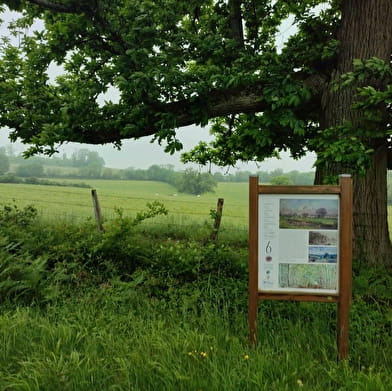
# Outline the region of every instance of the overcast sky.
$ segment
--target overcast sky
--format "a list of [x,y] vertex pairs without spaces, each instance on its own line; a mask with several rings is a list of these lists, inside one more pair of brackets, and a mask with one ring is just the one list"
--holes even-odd
[[[125,168],[129,167],[142,168],[147,168],[154,164],[171,164],[177,169],[182,169],[185,167],[180,161],[180,153],[171,155],[164,152],[164,146],[160,146],[156,143],[150,143],[151,137],[135,140],[128,140],[124,141],[122,149],[119,151],[111,145],[99,146],[84,144],[69,143],[61,147],[60,153],[72,154],[76,149],[86,148],[96,151],[104,158],[107,167],[116,168]],[[288,153],[281,153],[282,159],[271,158],[259,163],[238,164],[236,169],[243,170],[248,170],[252,172],[259,171],[269,171],[280,168],[286,171],[296,170],[301,171],[312,171],[315,158],[313,154],[310,154],[304,158],[299,160],[294,160],[290,158]],[[195,126],[188,126],[178,130],[178,137],[184,146],[184,150],[188,150],[202,140],[207,141],[211,139],[208,128],[202,128]],[[0,147],[9,144],[7,129],[2,128],[0,131]],[[16,13],[7,12],[1,15],[1,19],[5,21],[9,21],[16,17]],[[14,146],[15,152],[20,153],[27,147],[17,142]],[[0,25],[0,37],[7,34],[6,24]],[[283,33],[289,32],[290,26],[285,26]],[[279,34],[277,39],[283,41],[282,34]],[[213,168],[213,172],[219,169]]]
[[[107,145],[99,146],[86,144],[68,143],[60,148],[60,154],[65,152],[68,156],[78,149],[86,148],[96,151],[104,158],[106,167],[114,168],[123,168],[132,167],[145,169],[154,164],[162,165],[171,164],[178,170],[186,168],[180,161],[180,153],[173,155],[168,154],[164,152],[164,147],[157,144],[158,143],[151,144],[148,138],[137,140],[126,140],[123,145],[122,149],[119,151],[111,145]],[[314,156],[310,154],[304,158],[299,160],[290,159],[287,153],[282,153],[282,159],[271,158],[259,163],[237,164],[237,170],[248,170],[252,172],[261,171],[271,171],[277,168],[281,168],[285,171],[297,170],[300,171],[309,171],[313,170]],[[207,140],[210,138],[208,129],[194,126],[189,126],[178,130],[179,139],[184,143],[185,150],[190,148],[201,140]],[[0,147],[9,144],[7,129],[2,128],[0,134]],[[19,153],[28,148],[24,145],[17,142],[14,146],[14,152]],[[218,168],[213,168],[213,172],[219,170]],[[220,171],[227,171],[223,167]]]

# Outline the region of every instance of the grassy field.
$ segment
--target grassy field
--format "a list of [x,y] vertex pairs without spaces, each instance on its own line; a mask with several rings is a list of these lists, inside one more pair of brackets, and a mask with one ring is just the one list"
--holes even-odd
[[[0,213],[0,391],[100,391],[104,390],[171,391],[294,391],[388,391],[392,389],[392,322],[391,303],[392,279],[385,271],[356,266],[350,322],[350,353],[347,361],[336,363],[336,305],[323,303],[296,303],[264,301],[259,304],[258,342],[254,348],[248,345],[247,304],[247,239],[237,242],[196,240],[192,237],[168,235],[165,225],[157,226],[156,232],[145,226],[132,226],[132,220],[120,218],[107,222],[105,233],[98,231],[92,221],[79,224],[56,223],[36,216],[31,209],[10,208]],[[160,183],[140,182],[90,181],[98,192],[105,211],[132,203],[143,209],[146,202],[159,198],[170,209],[192,211],[191,219],[205,220],[218,197],[226,198],[224,216],[232,210],[246,221],[247,184],[220,184],[216,194],[198,197],[174,195],[172,187]],[[87,189],[44,186],[0,185],[2,202],[31,203],[61,215],[70,205],[79,206],[78,213],[89,215],[91,192]]]
[[[174,221],[178,224],[187,224],[193,221],[202,221],[209,220],[210,210],[216,208],[217,198],[224,198],[224,207],[222,225],[235,225],[243,228],[247,226],[248,211],[247,207],[248,197],[247,183],[220,183],[215,193],[205,194],[199,197],[185,194],[177,194],[175,188],[162,182],[138,181],[94,180],[79,180],[73,179],[68,182],[75,183],[82,182],[88,184],[97,191],[102,212],[104,217],[109,218],[115,216],[115,208],[121,208],[125,215],[134,215],[139,211],[145,208],[147,202],[157,200],[162,202],[170,212],[166,221]],[[91,190],[83,188],[14,184],[0,184],[0,204],[14,203],[19,206],[33,204],[45,217],[57,219],[62,218],[76,220],[93,216]]]
[[[215,193],[209,193],[198,197],[191,195],[177,193],[175,188],[165,183],[148,181],[104,180],[91,180],[65,179],[59,181],[71,183],[85,183],[97,190],[100,204],[104,218],[112,218],[116,215],[115,208],[123,209],[124,215],[134,216],[137,212],[144,209],[147,202],[158,200],[164,204],[169,212],[168,216],[157,219],[156,223],[166,223],[186,226],[196,222],[201,223],[209,219],[210,210],[216,208],[217,198],[224,198],[224,205],[222,223],[222,228],[247,230],[248,218],[248,183],[219,183]],[[94,216],[92,207],[91,190],[86,188],[51,186],[16,184],[0,184],[0,205],[15,204],[21,207],[31,204],[35,206],[44,217],[49,220],[65,220],[78,222],[84,219]],[[392,226],[392,206],[388,206],[389,214],[389,225]]]
[[[247,230],[248,220],[248,183],[219,183],[215,193],[209,193],[198,197],[191,195],[177,193],[175,188],[165,183],[148,181],[104,180],[91,180],[65,179],[59,181],[71,183],[85,183],[97,190],[100,204],[104,218],[111,218],[116,215],[115,208],[123,209],[124,215],[134,216],[137,212],[144,209],[147,202],[158,200],[164,204],[169,212],[168,216],[158,219],[158,223],[164,223],[180,225],[189,225],[195,222],[203,222],[209,219],[210,210],[216,208],[217,198],[224,198],[224,204],[222,226],[231,229]],[[51,186],[16,184],[0,184],[0,205],[15,204],[21,207],[31,204],[35,206],[44,217],[49,220],[56,220],[63,219],[77,222],[83,219],[94,216],[92,207],[91,190],[86,188]],[[388,206],[389,214],[389,225],[392,226],[392,206]]]

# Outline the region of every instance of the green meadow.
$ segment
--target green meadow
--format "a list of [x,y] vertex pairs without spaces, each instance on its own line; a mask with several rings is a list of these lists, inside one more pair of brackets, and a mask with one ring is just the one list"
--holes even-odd
[[[162,182],[114,180],[81,180],[71,179],[69,183],[85,183],[96,189],[102,213],[104,218],[113,218],[116,209],[121,209],[125,215],[132,216],[145,207],[146,203],[157,200],[163,203],[169,211],[166,221],[172,220],[179,224],[187,225],[193,222],[201,222],[209,219],[210,210],[216,208],[218,198],[224,198],[224,204],[222,224],[244,228],[247,224],[248,214],[247,204],[248,200],[248,188],[246,183],[219,183],[215,193],[204,194],[199,197],[192,195],[178,193],[174,187]],[[14,184],[0,184],[0,204],[14,203],[19,206],[34,205],[45,218],[60,218],[78,220],[93,216],[91,190],[85,188]]]
[[[92,207],[91,190],[96,188],[103,217],[107,219],[113,218],[116,214],[116,209],[121,209],[125,215],[133,216],[145,207],[147,203],[157,200],[163,203],[169,211],[168,216],[157,218],[157,223],[170,223],[178,225],[189,225],[195,222],[201,223],[209,219],[211,209],[215,209],[219,197],[224,199],[222,226],[228,229],[237,229],[246,230],[248,222],[248,184],[220,182],[214,193],[203,194],[199,197],[191,195],[178,193],[174,187],[162,182],[122,180],[92,180],[62,179],[61,182],[67,183],[84,183],[90,185],[91,189],[72,187],[32,185],[28,184],[0,184],[0,205],[15,204],[21,207],[33,204],[46,220],[57,220],[62,219],[77,222],[94,216]],[[388,207],[389,213],[389,225],[392,226],[392,205]]]
[[[224,198],[224,204],[222,226],[235,226],[246,230],[248,219],[248,183],[219,183],[214,193],[204,194],[200,197],[185,194],[177,193],[175,188],[163,182],[116,180],[92,180],[62,179],[61,182],[76,183],[85,183],[96,189],[104,218],[114,217],[116,208],[122,209],[124,213],[132,216],[145,207],[146,203],[156,200],[161,201],[169,211],[166,221],[172,219],[178,224],[186,225],[196,221],[201,222],[208,218],[211,209],[216,208],[217,198]],[[52,218],[57,219],[61,218],[76,221],[93,216],[91,190],[86,188],[15,184],[0,184],[0,205],[14,203],[19,206],[34,205],[44,217],[48,219]],[[389,206],[389,224],[392,225],[392,206]]]

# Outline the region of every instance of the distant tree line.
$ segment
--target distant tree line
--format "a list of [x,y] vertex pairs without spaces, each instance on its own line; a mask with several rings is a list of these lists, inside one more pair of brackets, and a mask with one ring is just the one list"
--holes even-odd
[[314,172],[302,172],[295,170],[289,172],[285,172],[279,168],[269,172],[263,171],[257,171],[256,173],[248,171],[240,171],[232,173],[223,174],[219,172],[213,174],[216,179],[220,182],[248,182],[249,176],[256,175],[258,176],[261,183],[277,185],[312,185],[314,180]]
[[[61,156],[45,157],[36,156],[26,159],[21,155],[16,155],[13,150],[11,144],[4,147],[0,147],[0,174],[8,172],[11,166],[13,167],[12,172],[18,176],[25,177],[33,176],[40,177],[58,177],[81,178],[108,179],[150,180],[162,181],[174,185],[177,180],[177,176],[180,172],[175,171],[174,165],[153,165],[146,169],[142,169],[130,167],[125,169],[117,169],[105,167],[105,161],[97,152],[86,149],[81,149],[72,153],[69,158],[66,153]],[[255,172],[245,171],[228,172],[226,173],[216,172],[212,174],[216,181],[221,182],[248,182],[249,176],[254,175],[258,175],[261,183],[304,185],[309,185],[313,183],[314,176],[314,172],[300,172],[295,170],[286,173],[281,169],[276,169],[270,172],[262,171]],[[71,168],[75,170],[68,170]]]
[[[87,179],[130,180],[161,181],[169,184],[177,188],[179,192],[185,192],[193,194],[201,194],[207,191],[212,191],[218,182],[248,182],[249,176],[257,175],[261,183],[276,185],[312,185],[314,180],[314,171],[302,172],[295,170],[285,172],[280,168],[270,171],[259,171],[255,172],[245,171],[237,171],[233,173],[226,173],[216,172],[212,174],[205,173],[190,169],[183,171],[176,171],[173,165],[152,165],[147,169],[143,169],[130,167],[125,169],[117,169],[105,167],[105,161],[97,152],[86,149],[81,149],[72,153],[69,157],[65,154],[61,156],[45,157],[36,156],[26,159],[21,155],[16,155],[11,144],[0,148],[0,183],[10,182],[15,183],[37,183],[36,179],[26,179],[30,178],[64,178]],[[388,171],[388,204],[392,205],[392,172]],[[22,181],[16,178],[26,178]]]
[[32,161],[40,163],[45,166],[66,167],[77,167],[98,166],[103,167],[105,163],[104,159],[95,151],[91,151],[84,148],[73,152],[70,157],[65,153],[60,156],[44,157],[36,156],[25,159],[22,154],[15,154],[11,144],[7,146],[0,147],[0,156],[6,156],[11,164],[23,165]]
[[179,192],[197,195],[209,192],[212,192],[217,185],[217,181],[215,177],[208,173],[199,172],[189,168],[182,172],[174,170],[174,165],[151,165],[147,170],[132,168],[133,167],[117,171],[118,179],[135,180],[158,181],[164,182],[176,187],[178,192]]
[[[192,194],[201,194],[214,190],[218,182],[248,182],[249,176],[258,175],[261,183],[277,185],[312,185],[314,178],[314,172],[302,172],[294,170],[286,173],[281,169],[276,169],[270,172],[262,171],[255,172],[245,171],[228,172],[226,173],[216,172],[212,174],[188,168],[183,171],[176,171],[173,165],[152,165],[146,169],[135,168],[117,169],[105,167],[105,161],[97,152],[86,149],[76,150],[69,158],[65,153],[60,157],[33,157],[26,159],[20,155],[16,155],[10,146],[0,148],[0,175],[8,173],[1,181],[19,182],[11,176],[22,178],[69,178],[92,179],[160,181],[167,183],[177,188],[177,191]],[[35,183],[30,180],[23,183]]]
[[[10,171],[18,177],[63,177],[86,178],[100,178],[105,164],[104,160],[97,152],[86,149],[82,149],[75,151],[69,158],[64,153],[61,158],[56,156],[49,158],[36,156],[26,159],[21,155],[15,155],[11,147],[0,147],[0,175]],[[68,168],[72,168],[72,170],[65,170]]]

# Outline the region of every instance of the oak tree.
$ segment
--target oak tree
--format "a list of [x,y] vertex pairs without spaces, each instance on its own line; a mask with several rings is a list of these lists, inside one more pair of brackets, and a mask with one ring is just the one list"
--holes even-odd
[[[386,182],[390,144],[389,138],[392,95],[390,57],[392,49],[392,2],[388,0],[52,0],[4,0],[0,3],[24,15],[10,27],[18,38],[17,46],[3,40],[0,62],[0,125],[12,128],[11,137],[30,144],[30,153],[55,151],[58,144],[69,141],[97,144],[112,143],[121,146],[121,140],[153,135],[158,142],[166,140],[168,153],[183,147],[175,134],[179,127],[192,124],[211,125],[215,141],[188,153],[183,159],[225,165],[238,161],[261,160],[282,150],[290,150],[293,157],[303,156],[309,150],[318,155],[316,182],[335,181],[337,173],[354,173],[354,216],[355,256],[370,263],[391,266],[392,252],[387,223]],[[277,36],[289,20],[297,28],[281,48],[277,46]],[[108,88],[118,91],[119,99],[100,102]],[[52,81],[48,71],[55,64],[62,66],[63,74]],[[39,18],[46,27],[33,32],[33,22]]]

